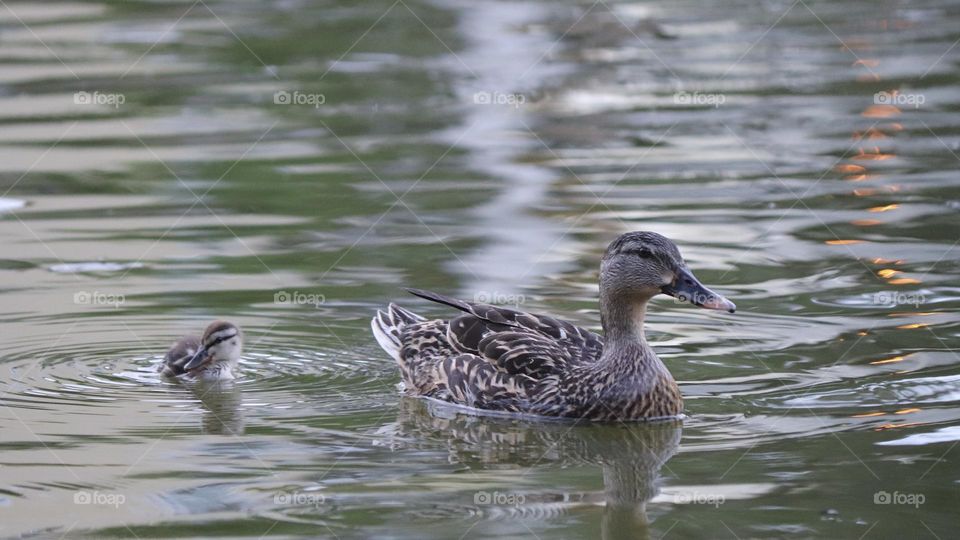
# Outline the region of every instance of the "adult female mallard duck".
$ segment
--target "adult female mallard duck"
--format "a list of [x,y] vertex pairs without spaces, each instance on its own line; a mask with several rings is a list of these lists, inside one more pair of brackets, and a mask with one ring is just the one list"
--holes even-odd
[[633,232],[622,235],[609,245],[602,259],[600,277],[600,308],[604,337],[555,318],[479,303],[470,303],[422,290],[407,289],[414,295],[462,310],[462,314],[450,320],[429,320],[393,304],[373,318],[371,325],[377,341],[399,364],[406,393],[484,410],[603,421],[630,421],[675,418],[683,412],[683,401],[672,375],[645,340],[643,325],[647,304],[652,297],[662,293],[703,308],[735,312],[735,304],[701,284],[688,269],[674,242],[654,232]]

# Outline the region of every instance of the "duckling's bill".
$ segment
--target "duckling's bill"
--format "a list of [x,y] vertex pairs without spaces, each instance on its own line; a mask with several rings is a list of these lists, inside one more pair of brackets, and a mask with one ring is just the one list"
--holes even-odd
[[707,309],[725,311],[732,313],[736,311],[736,305],[728,299],[704,286],[687,267],[677,270],[672,281],[661,287],[661,292],[685,302]]
[[183,369],[186,371],[190,371],[198,368],[205,364],[210,358],[209,352],[206,346],[201,345],[190,360],[185,364]]

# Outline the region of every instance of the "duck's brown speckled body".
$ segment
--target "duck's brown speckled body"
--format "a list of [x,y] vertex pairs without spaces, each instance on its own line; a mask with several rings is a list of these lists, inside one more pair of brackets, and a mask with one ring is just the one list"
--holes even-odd
[[734,304],[701,285],[687,269],[674,243],[655,233],[637,232],[624,234],[608,247],[601,268],[601,313],[606,338],[555,318],[485,304],[465,302],[427,291],[410,290],[414,295],[459,309],[463,314],[451,320],[428,320],[393,304],[373,318],[372,327],[379,344],[398,361],[406,393],[485,410],[604,421],[646,420],[679,416],[683,410],[682,397],[672,375],[643,338],[643,319],[648,299],[662,292],[702,307],[734,311]]

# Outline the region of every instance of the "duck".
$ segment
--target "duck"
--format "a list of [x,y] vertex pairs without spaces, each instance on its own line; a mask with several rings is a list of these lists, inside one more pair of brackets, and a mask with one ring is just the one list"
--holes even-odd
[[553,317],[490,304],[464,301],[426,290],[406,289],[413,295],[461,311],[452,319],[429,319],[392,303],[372,317],[371,328],[377,343],[398,363],[404,394],[453,404],[477,411],[604,422],[682,419],[683,401],[677,382],[644,337],[644,321],[649,301],[660,293],[702,308],[735,313],[736,304],[700,283],[686,264],[674,242],[656,232],[636,231],[623,234],[610,243],[600,260],[599,293],[602,335]]
[[207,326],[202,336],[188,335],[179,339],[170,347],[158,369],[163,377],[173,379],[186,379],[212,381],[229,380],[234,379],[242,351],[243,335],[239,327],[231,322],[217,320]]

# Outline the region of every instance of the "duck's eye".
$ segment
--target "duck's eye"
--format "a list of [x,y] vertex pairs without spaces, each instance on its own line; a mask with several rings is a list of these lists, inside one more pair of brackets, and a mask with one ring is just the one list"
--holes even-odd
[[642,258],[647,258],[652,257],[653,253],[650,249],[643,247],[634,250],[633,249],[631,253]]

